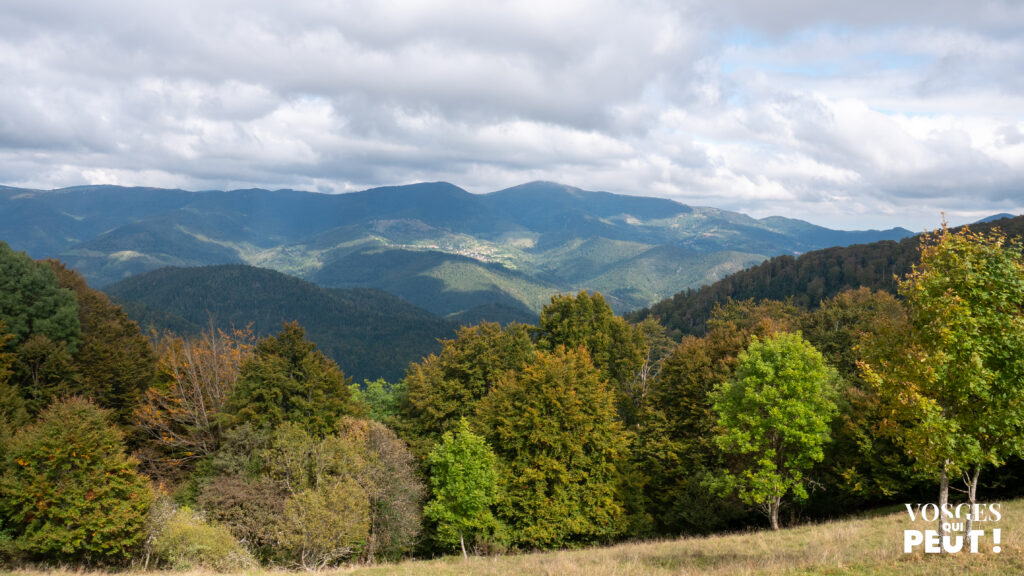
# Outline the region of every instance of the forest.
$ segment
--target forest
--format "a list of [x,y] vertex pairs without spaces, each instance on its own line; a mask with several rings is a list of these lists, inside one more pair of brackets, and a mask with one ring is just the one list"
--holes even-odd
[[[492,555],[755,528],[782,528],[900,502],[984,501],[1012,496],[1024,467],[1024,257],[1019,240],[992,227],[945,229],[915,239],[912,256],[894,250],[876,277],[889,276],[890,290],[855,275],[833,281],[831,267],[815,266],[825,288],[783,300],[763,294],[714,301],[699,329],[686,330],[653,309],[629,320],[615,314],[600,292],[552,296],[535,325],[484,323],[459,328],[436,352],[408,365],[401,379],[355,382],[293,321],[261,339],[243,325],[228,331],[211,326],[197,334],[145,333],[118,306],[57,260],[36,261],[0,242],[0,559],[8,566],[37,565],[236,570],[259,566],[314,570],[339,565],[451,554]],[[773,261],[742,274],[772,277]]]

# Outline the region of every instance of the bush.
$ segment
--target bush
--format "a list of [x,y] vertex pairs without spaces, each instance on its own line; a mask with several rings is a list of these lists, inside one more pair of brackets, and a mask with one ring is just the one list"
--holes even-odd
[[150,547],[153,558],[160,564],[176,569],[206,568],[221,572],[250,568],[256,563],[249,551],[234,538],[227,527],[208,523],[203,516],[186,507],[175,510],[168,505],[169,510],[164,513],[155,528]]
[[36,422],[18,432],[13,438],[5,456],[3,474],[0,478],[0,514],[14,550],[30,558],[103,564],[121,563],[129,559],[146,538],[145,525],[153,494],[148,480],[136,472],[137,462],[124,454],[121,432],[107,423],[108,413],[87,400],[73,398],[55,404],[41,414]]
[[262,478],[249,482],[237,475],[226,475],[217,477],[204,487],[198,498],[200,507],[205,511],[210,519],[229,528],[234,537],[246,545],[263,560],[272,560],[277,542],[279,521],[283,513],[287,494],[278,484],[267,478]]
[[290,498],[286,504],[281,524],[281,543],[305,569],[322,569],[359,553],[366,544],[370,528],[369,504],[366,494],[352,478],[330,479],[316,488],[306,490]]

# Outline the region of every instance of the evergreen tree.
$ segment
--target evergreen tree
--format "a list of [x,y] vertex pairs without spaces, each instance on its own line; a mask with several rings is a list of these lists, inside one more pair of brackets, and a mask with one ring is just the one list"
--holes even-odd
[[79,345],[81,332],[76,301],[72,291],[60,287],[54,274],[47,264],[32,261],[26,253],[13,251],[5,242],[0,241],[0,318],[6,322],[8,332],[14,335],[13,345],[19,345],[31,334],[44,335],[53,342],[64,343],[70,352],[74,352]]
[[229,412],[234,418],[234,424],[248,423],[257,428],[273,428],[284,422],[294,422],[311,434],[322,436],[332,432],[339,417],[354,414],[357,408],[351,400],[348,387],[349,381],[338,366],[317,349],[316,345],[306,340],[303,328],[296,323],[286,323],[278,335],[259,340],[252,357],[242,367],[239,380],[228,402]]
[[107,422],[108,413],[83,398],[73,398],[56,403],[41,414],[35,423],[19,431],[13,438],[7,451],[0,483],[0,511],[17,551],[31,558],[53,561],[82,561],[101,564],[121,563],[129,559],[145,539],[145,525],[153,493],[146,478],[136,473],[137,462],[124,454],[121,433]]

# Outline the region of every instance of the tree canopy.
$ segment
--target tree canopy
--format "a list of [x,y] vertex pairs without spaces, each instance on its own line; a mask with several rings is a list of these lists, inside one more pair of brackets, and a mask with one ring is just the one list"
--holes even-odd
[[514,543],[529,547],[552,547],[610,539],[622,531],[623,508],[617,492],[618,473],[615,462],[629,457],[629,439],[616,415],[613,395],[583,348],[572,350],[559,347],[552,352],[538,352],[536,360],[517,373],[506,373],[481,405],[479,416],[486,438],[502,461],[501,496],[497,505],[498,517],[509,527]]
[[430,480],[433,498],[424,509],[425,516],[438,524],[439,539],[446,544],[460,544],[464,558],[466,555],[465,535],[486,537],[495,527],[495,520],[491,512],[491,505],[495,502],[497,487],[497,461],[493,451],[483,438],[472,432],[467,421],[462,419],[455,434],[450,431],[446,432],[428,456],[431,475]]
[[778,333],[763,341],[756,337],[739,357],[735,375],[729,382],[712,393],[713,408],[718,418],[717,444],[725,451],[741,457],[738,469],[727,470],[718,485],[726,491],[737,490],[742,500],[761,509],[769,518],[773,529],[779,529],[779,511],[784,497],[791,495],[797,499],[807,499],[809,482],[804,474],[824,458],[824,445],[830,441],[830,423],[836,412],[834,384],[835,374],[818,351],[798,334]]
[[40,415],[38,421],[21,430],[13,437],[7,451],[0,483],[0,508],[6,529],[12,533],[14,548],[32,558],[106,564],[122,563],[130,559],[145,537],[145,524],[153,495],[147,479],[136,472],[137,460],[125,455],[121,433],[107,421],[108,413],[86,399],[72,398],[54,404]]
[[333,431],[337,421],[341,416],[354,414],[357,408],[350,398],[349,381],[339,367],[316,348],[315,344],[306,340],[303,328],[296,323],[285,323],[280,334],[262,339],[256,344],[253,356],[242,366],[239,380],[228,402],[229,410],[236,424],[248,423],[257,428],[272,428],[284,422],[296,422],[309,433],[322,436]]
[[64,343],[69,351],[74,352],[80,343],[81,327],[79,321],[77,303],[73,292],[60,286],[54,273],[46,263],[34,262],[25,252],[15,252],[4,242],[0,240],[0,318],[6,322],[8,332],[14,336],[13,344],[20,344],[31,334],[40,334],[55,342]]
[[909,455],[940,479],[939,503],[946,503],[949,476],[970,471],[969,492],[972,502],[981,467],[1002,465],[1009,456],[1020,455],[1024,446],[1024,334],[1024,257],[1021,245],[997,231],[977,233],[965,228],[955,232],[945,228],[922,238],[921,263],[900,281],[900,294],[905,298],[910,322],[890,359],[866,367],[867,376],[878,386],[893,416],[888,431],[897,436]]

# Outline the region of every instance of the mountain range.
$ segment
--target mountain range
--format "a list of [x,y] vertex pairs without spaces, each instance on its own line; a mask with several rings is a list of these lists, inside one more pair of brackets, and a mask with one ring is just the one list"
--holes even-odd
[[903,238],[912,234],[902,227],[881,231],[838,231],[783,217],[756,219],[736,212],[686,205],[669,200],[589,191],[547,182],[535,182],[486,194],[472,194],[451,184],[441,182],[379,188],[344,194],[325,194],[287,190],[190,191],[109,186],[89,186],[47,190],[0,187],[0,239],[36,258],[58,257],[99,288],[158,268],[243,264],[276,270],[327,288],[377,288],[454,322],[533,320],[553,293],[590,289],[602,291],[618,313],[649,305],[686,288],[696,288],[777,255],[793,255],[825,247]]

